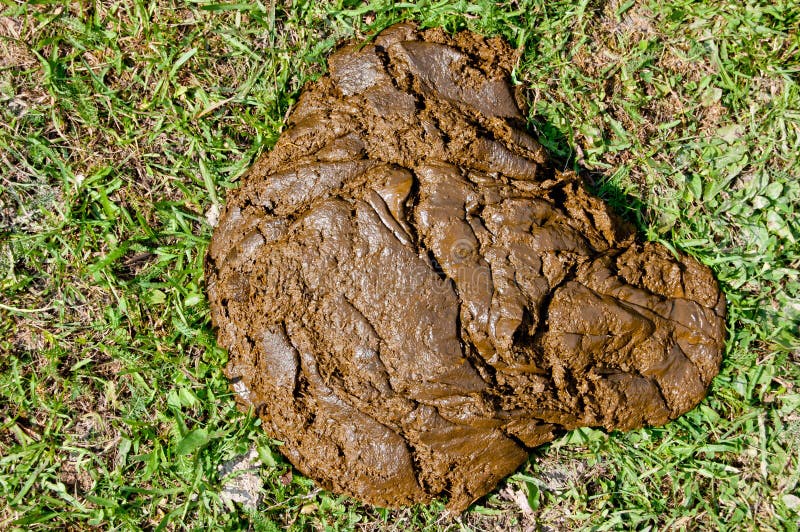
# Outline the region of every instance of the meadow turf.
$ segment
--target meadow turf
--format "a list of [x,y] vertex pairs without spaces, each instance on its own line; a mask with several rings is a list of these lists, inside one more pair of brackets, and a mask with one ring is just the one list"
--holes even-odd
[[[376,529],[636,529],[797,530],[800,519],[800,181],[800,6],[795,0],[643,1],[518,0],[511,2],[323,2],[104,0],[23,2],[0,0],[0,529]],[[216,211],[252,161],[274,144],[305,81],[325,73],[325,56],[344,38],[364,38],[402,19],[503,37],[522,51],[513,77],[530,101],[529,125],[564,167],[578,169],[595,191],[640,228],[642,237],[691,254],[713,269],[728,299],[728,341],[721,372],[701,406],[666,426],[619,433],[580,429],[535,450],[525,466],[462,516],[446,516],[440,502],[399,511],[380,510],[321,490],[292,469],[252,415],[238,412],[222,370],[227,354],[215,344],[203,284],[203,258]],[[223,501],[219,464],[256,448],[261,461],[262,501],[255,512]]]

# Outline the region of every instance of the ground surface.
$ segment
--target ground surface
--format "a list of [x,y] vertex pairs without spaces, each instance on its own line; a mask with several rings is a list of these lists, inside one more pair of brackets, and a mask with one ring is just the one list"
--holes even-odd
[[[800,509],[800,219],[800,33],[800,7],[794,2],[520,2],[318,3],[100,2],[3,2],[0,12],[0,529],[130,528],[379,529],[636,528],[797,529]],[[221,370],[227,355],[215,345],[203,292],[202,259],[218,206],[254,158],[273,145],[304,81],[323,72],[325,55],[341,39],[364,36],[402,19],[502,36],[524,49],[514,76],[531,101],[530,126],[567,167],[579,168],[595,190],[640,227],[643,237],[686,251],[713,268],[729,298],[729,340],[722,371],[701,406],[665,427],[622,434],[580,429],[536,450],[526,466],[460,517],[446,516],[440,503],[390,513],[325,493],[293,471],[252,417],[238,412]],[[223,483],[257,471],[264,482],[256,512],[238,504]]]

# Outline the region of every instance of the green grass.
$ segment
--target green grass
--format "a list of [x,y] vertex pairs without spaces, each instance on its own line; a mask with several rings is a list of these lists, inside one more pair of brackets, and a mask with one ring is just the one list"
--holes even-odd
[[[730,529],[797,530],[800,519],[800,244],[800,6],[794,1],[649,1],[394,2],[185,2],[153,0],[60,2],[0,0],[0,529],[166,528],[217,529],[497,529],[547,526],[557,529]],[[461,517],[446,516],[440,503],[395,512],[376,509],[322,491],[292,470],[253,417],[237,411],[222,371],[227,354],[215,345],[203,289],[202,260],[211,230],[206,218],[256,156],[272,146],[304,82],[324,72],[326,54],[343,38],[368,36],[394,22],[406,20],[502,36],[524,50],[514,76],[531,102],[530,126],[566,166],[578,168],[599,193],[641,228],[642,236],[690,253],[714,269],[729,299],[728,340],[722,371],[701,406],[665,427],[610,434],[580,429],[536,450],[527,465]],[[256,513],[222,503],[217,464],[256,447],[262,460],[263,500]]]

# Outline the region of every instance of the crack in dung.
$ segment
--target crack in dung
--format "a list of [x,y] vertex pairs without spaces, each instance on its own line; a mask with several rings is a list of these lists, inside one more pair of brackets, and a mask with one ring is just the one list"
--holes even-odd
[[664,408],[668,411],[670,419],[673,414],[673,409],[665,394],[661,384],[657,379],[650,378],[643,376],[642,377],[653,383],[659,395],[659,399],[663,402]]
[[[422,233],[417,240],[419,255],[427,257],[433,270],[443,281],[447,281],[454,293],[458,304],[458,308],[455,314],[456,320],[456,333],[462,355],[478,373],[491,390],[497,388],[496,369],[479,354],[464,337],[465,332],[469,334],[462,321],[463,309],[467,302],[461,297],[458,283],[443,270],[434,252],[425,245],[425,233]],[[410,223],[416,234],[418,230],[415,224]],[[492,295],[494,295],[494,285],[492,281]],[[482,245],[478,239],[478,246]],[[415,183],[419,180],[415,178]]]
[[[545,350],[541,349],[541,345],[544,335],[550,331],[549,326],[549,311],[552,301],[555,296],[557,291],[568,283],[576,280],[577,274],[577,266],[573,264],[560,281],[556,285],[552,286],[537,305],[539,318],[534,336],[526,335],[530,340],[531,344],[544,354]],[[543,357],[542,362],[551,362]],[[541,369],[546,369],[552,367],[552,363],[546,368]]]
[[[378,347],[374,350],[383,367],[387,369],[386,374],[386,381],[390,389],[395,395],[400,396],[398,392],[394,387],[392,383],[391,377],[388,373],[388,369],[392,367],[382,356],[382,351],[381,346],[386,344],[377,331],[374,324],[364,312],[356,305],[354,301],[349,298],[344,294],[340,294],[343,299],[361,316],[370,328],[375,336],[378,340]],[[417,404],[418,404],[415,400],[409,398],[407,399]],[[365,412],[364,411],[365,415],[370,415]]]
[[400,434],[404,441],[411,460],[410,460],[413,473],[418,485],[425,493],[433,495],[434,491],[429,481],[424,478],[424,467],[422,464],[421,452],[417,448],[412,442],[411,439],[406,437],[402,434]]
[[419,178],[413,169],[401,167],[410,173],[411,177],[411,184],[408,195],[404,203],[405,219],[406,224],[412,238],[412,243],[418,252],[422,245],[422,236],[420,235],[415,223],[416,217],[416,210],[420,199],[421,187]]
[[526,452],[529,452],[531,448],[517,436],[509,432],[508,427],[506,426],[500,426],[499,429],[503,435],[505,437],[514,442],[518,446]]

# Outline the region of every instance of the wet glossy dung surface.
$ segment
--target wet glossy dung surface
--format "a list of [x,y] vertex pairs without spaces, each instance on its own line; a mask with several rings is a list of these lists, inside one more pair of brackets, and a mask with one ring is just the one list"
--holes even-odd
[[540,144],[522,129],[522,115],[507,77],[515,56],[503,42],[463,33],[451,38],[437,29],[419,33],[413,26],[400,25],[387,29],[372,42],[341,49],[329,59],[330,74],[306,87],[275,149],[257,161],[239,188],[231,193],[209,249],[206,274],[213,321],[221,344],[231,352],[227,373],[243,402],[255,405],[268,433],[286,443],[280,449],[301,472],[333,491],[346,493],[373,504],[392,507],[448,496],[450,510],[461,511],[526,461],[529,449],[552,439],[559,430],[591,425],[620,430],[665,423],[697,405],[718,370],[724,338],[724,300],[710,271],[690,257],[675,258],[663,245],[636,243],[632,230],[586,190],[574,174],[553,171]]

